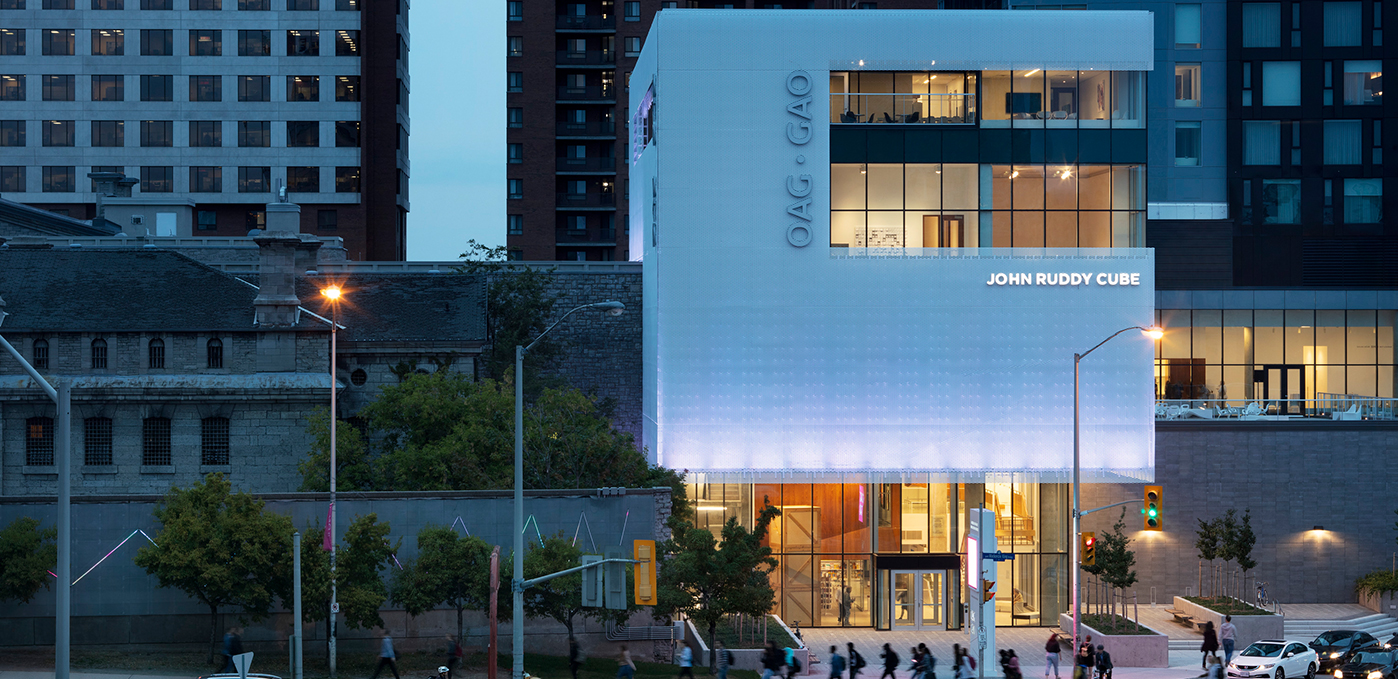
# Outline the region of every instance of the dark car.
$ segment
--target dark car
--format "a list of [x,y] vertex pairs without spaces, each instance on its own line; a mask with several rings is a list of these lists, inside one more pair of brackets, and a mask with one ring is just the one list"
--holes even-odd
[[1356,653],[1365,648],[1382,645],[1377,639],[1365,632],[1353,630],[1331,630],[1323,633],[1310,643],[1310,647],[1316,651],[1322,672],[1328,673],[1350,661]]
[[1351,660],[1334,671],[1333,676],[1337,679],[1394,679],[1396,670],[1398,670],[1398,652],[1375,646],[1366,648],[1356,653]]

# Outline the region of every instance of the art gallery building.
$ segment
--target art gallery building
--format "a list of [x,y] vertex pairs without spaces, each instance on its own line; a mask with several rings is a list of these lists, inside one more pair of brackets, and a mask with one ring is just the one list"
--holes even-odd
[[[1157,398],[1253,398],[1334,390],[1336,375],[1352,376],[1358,393],[1392,396],[1392,307],[1389,292],[1294,294],[1274,291],[1156,292],[1154,251],[1146,247],[1147,81],[1154,62],[1154,15],[1143,11],[913,11],[667,10],[657,15],[631,78],[629,251],[643,259],[643,443],[655,462],[687,472],[697,523],[715,530],[730,517],[747,525],[766,502],[783,509],[768,538],[780,563],[773,576],[779,616],[802,625],[919,629],[961,628],[968,510],[993,510],[999,548],[1016,556],[999,564],[996,625],[1053,626],[1068,607],[1073,429],[1073,357],[1123,328],[1167,324],[1167,337],[1159,344],[1132,330],[1105,344],[1084,361],[1081,390],[1083,504],[1127,498],[1158,477]],[[1194,499],[1181,496],[1178,532],[1138,537],[1143,580],[1153,577],[1151,550],[1187,550]],[[1316,358],[1328,341],[1330,356],[1352,353],[1362,366]]]

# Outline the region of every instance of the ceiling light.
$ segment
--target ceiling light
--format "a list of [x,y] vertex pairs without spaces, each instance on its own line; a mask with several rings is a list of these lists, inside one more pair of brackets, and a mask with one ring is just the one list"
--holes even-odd
[[1026,73],[1024,77],[1029,77],[1040,71],[1040,69],[1036,68]]
[[1019,171],[1017,170],[1013,170],[1009,176],[1010,180],[1011,179],[1017,178],[1019,175]]

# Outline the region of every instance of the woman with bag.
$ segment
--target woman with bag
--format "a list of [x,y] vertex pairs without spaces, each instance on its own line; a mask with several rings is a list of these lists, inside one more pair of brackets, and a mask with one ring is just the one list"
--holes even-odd
[[1215,657],[1219,648],[1219,642],[1212,620],[1205,623],[1203,634],[1203,642],[1201,648],[1203,654],[1203,658],[1200,669],[1209,670],[1208,661],[1211,656]]
[[1060,641],[1056,632],[1051,632],[1045,647],[1046,657],[1045,678],[1049,677],[1049,669],[1052,668],[1054,679],[1060,679],[1059,674]]
[[623,644],[620,648],[620,654],[618,659],[619,667],[616,675],[617,679],[630,679],[635,675],[636,667],[632,659],[627,646]]

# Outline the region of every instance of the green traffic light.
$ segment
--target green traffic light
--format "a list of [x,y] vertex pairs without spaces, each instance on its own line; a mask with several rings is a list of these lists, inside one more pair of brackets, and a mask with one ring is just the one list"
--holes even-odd
[[1156,508],[1153,507],[1149,509],[1148,513],[1151,518],[1153,518],[1157,516],[1157,512]]

